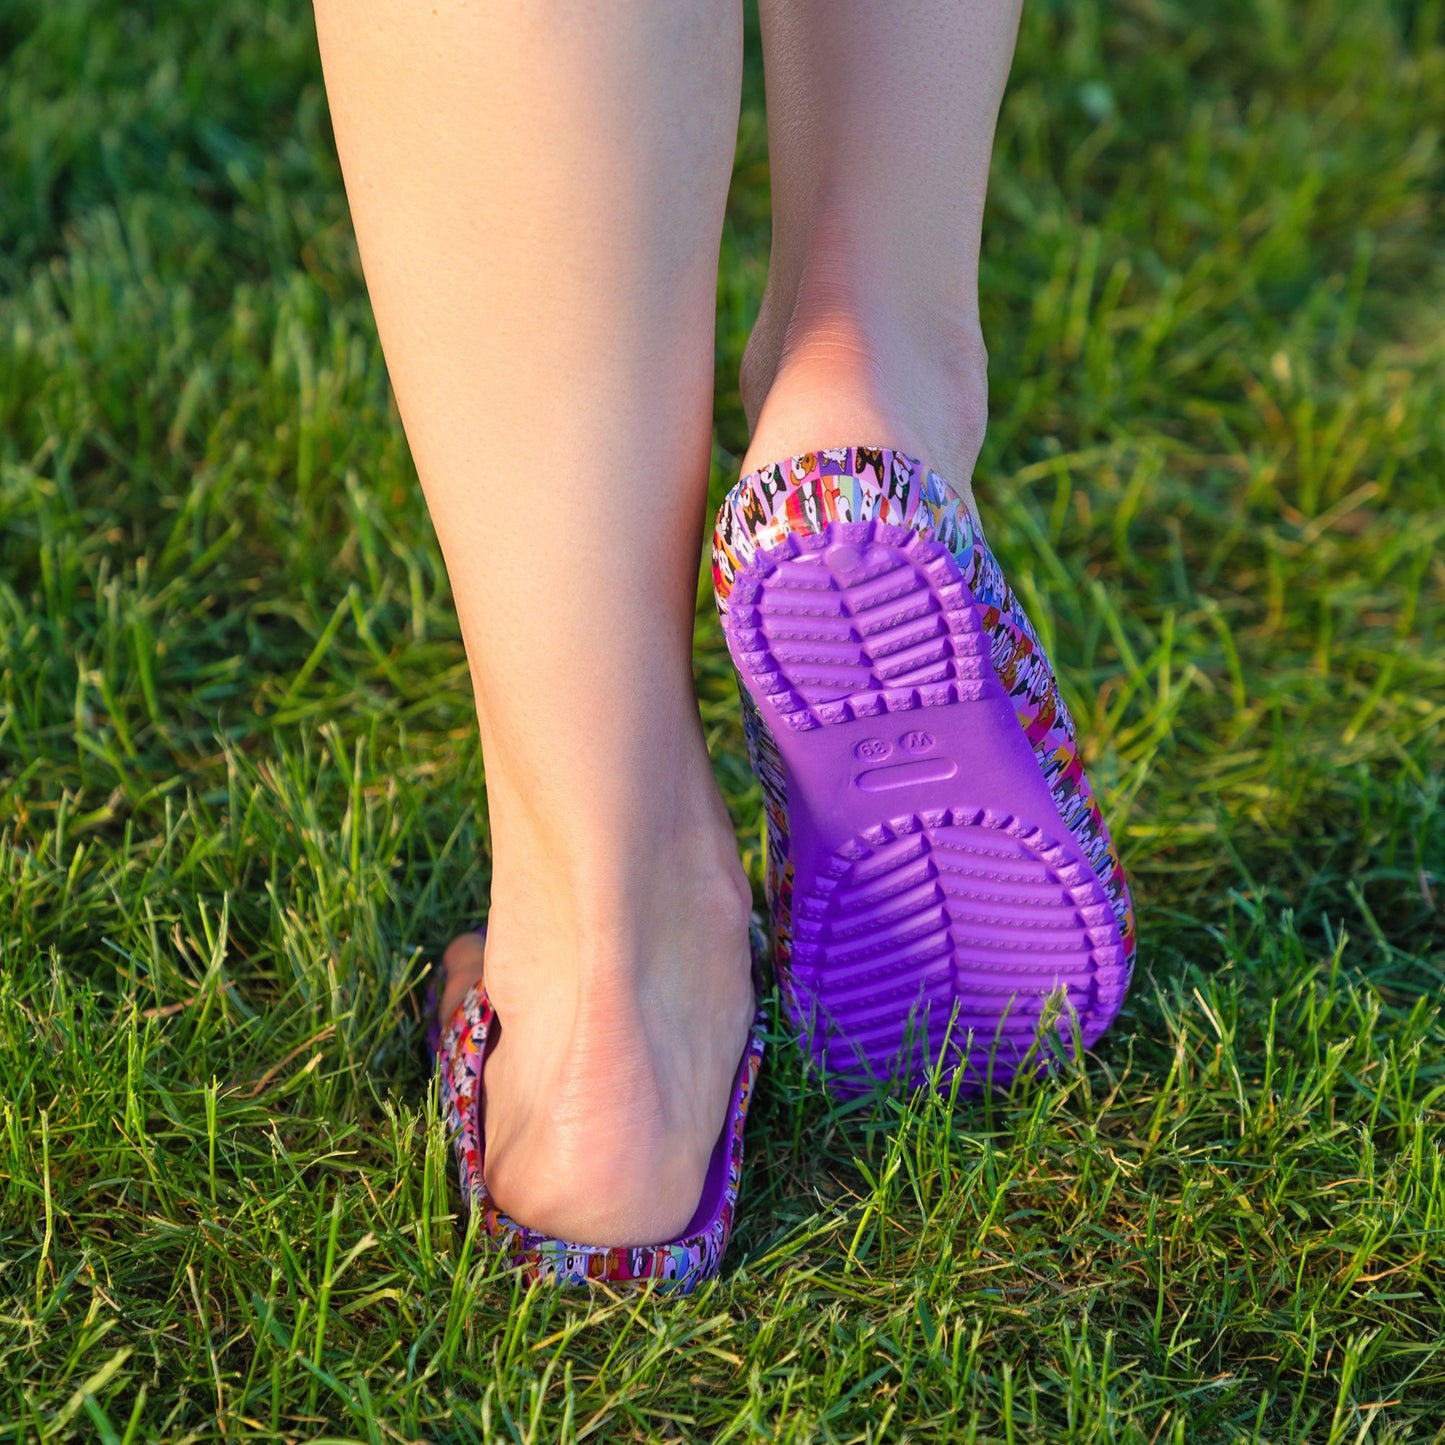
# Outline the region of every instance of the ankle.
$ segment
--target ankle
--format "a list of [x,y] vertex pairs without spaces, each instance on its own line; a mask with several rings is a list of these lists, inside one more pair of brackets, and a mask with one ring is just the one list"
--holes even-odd
[[719,894],[730,900],[749,896],[731,824],[713,773],[692,695],[673,717],[652,699],[637,707],[606,709],[548,757],[526,737],[519,744],[506,734],[485,748],[494,912],[585,939],[618,938],[643,924],[639,909],[665,919],[675,910],[667,900],[698,892],[705,902]]
[[740,371],[740,388],[752,435],[741,469],[746,472],[780,458],[824,447],[860,444],[889,446],[919,459],[967,495],[987,422],[987,357],[975,307],[923,309],[891,304],[875,284],[854,284],[847,267],[837,261],[817,266],[791,296],[768,295],[746,346]]
[[698,817],[660,832],[645,826],[614,834],[596,847],[571,839],[497,839],[487,942],[489,988],[499,1004],[532,1010],[542,1004],[539,989],[552,1007],[569,1007],[581,996],[599,1006],[652,991],[665,998],[681,965],[721,967],[729,959],[745,964],[751,893],[730,828]]

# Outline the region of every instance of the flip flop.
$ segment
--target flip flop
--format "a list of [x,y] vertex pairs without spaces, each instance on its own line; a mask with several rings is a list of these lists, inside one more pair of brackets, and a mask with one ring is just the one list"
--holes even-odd
[[[761,1002],[733,1084],[727,1117],[712,1154],[698,1206],[684,1232],[673,1241],[643,1246],[594,1246],[562,1241],[525,1226],[497,1209],[483,1178],[485,1150],[481,1083],[494,1011],[480,982],[470,990],[443,1029],[438,1016],[439,1001],[445,990],[445,970],[436,966],[428,993],[428,1046],[439,1081],[442,1104],[454,1145],[464,1206],[479,1214],[483,1236],[530,1280],[577,1286],[592,1281],[634,1284],[652,1280],[660,1291],[688,1293],[719,1269],[733,1223],[742,1169],[745,1124],[764,1050]],[[753,927],[754,986],[760,1001],[758,960],[763,941],[759,928]]]
[[1094,1043],[1119,1011],[1130,977],[1136,942],[1132,904],[1120,862],[1081,764],[1075,729],[1040,643],[966,504],[938,475],[888,448],[818,450],[744,475],[720,507],[712,548],[716,597],[742,697],[746,740],[767,804],[767,888],[780,993],[805,1051],[840,1093],[857,1093],[883,1080],[915,1087],[929,1078],[973,1092],[1048,1060]]

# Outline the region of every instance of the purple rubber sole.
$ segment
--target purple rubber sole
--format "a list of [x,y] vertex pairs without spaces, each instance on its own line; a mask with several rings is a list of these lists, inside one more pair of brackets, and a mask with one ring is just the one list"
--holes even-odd
[[1128,979],[1126,956],[1113,911],[1090,865],[1062,821],[1029,741],[990,660],[990,647],[971,594],[946,547],[898,526],[834,522],[817,535],[797,535],[754,558],[734,582],[724,629],[740,678],[777,744],[784,781],[792,867],[791,1006],[804,1049],[843,1093],[886,1081],[916,1086],[931,1077],[971,1092],[1094,1042],[1118,1011]]

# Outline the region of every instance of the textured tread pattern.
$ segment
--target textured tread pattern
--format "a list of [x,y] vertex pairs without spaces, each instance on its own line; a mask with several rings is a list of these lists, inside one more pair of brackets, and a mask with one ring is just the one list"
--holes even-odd
[[946,549],[937,543],[879,544],[869,524],[839,525],[819,567],[819,551],[795,536],[759,559],[734,589],[730,630],[736,659],[789,725],[799,730],[891,712],[977,699],[991,674],[989,643],[971,622],[971,600]]
[[918,1081],[940,1057],[948,1074],[962,1066],[971,1084],[1013,1074],[1033,1048],[1046,1057],[1071,1046],[1075,1019],[1084,1047],[1093,1046],[1123,997],[1124,955],[1107,901],[1090,871],[1079,868],[1055,840],[1016,819],[979,810],[946,809],[893,819],[842,847],[812,879],[795,907],[792,971],[795,991],[817,1002],[814,1027],[822,1032],[821,1057],[830,1073],[848,1079],[877,1071],[869,1056],[881,1051],[886,1074]]

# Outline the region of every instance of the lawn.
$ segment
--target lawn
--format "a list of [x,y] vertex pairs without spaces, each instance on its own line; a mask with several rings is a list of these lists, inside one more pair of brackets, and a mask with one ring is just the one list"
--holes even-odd
[[[1439,0],[1030,0],[998,140],[982,271],[993,415],[977,484],[990,536],[1059,663],[1140,907],[1139,972],[1117,1027],[1075,1068],[951,1110],[932,1098],[829,1107],[778,1038],[755,1109],[739,1227],[724,1276],[689,1299],[525,1290],[459,1224],[446,1140],[428,1097],[417,984],[449,935],[485,911],[490,857],[472,701],[446,581],[387,387],[335,159],[308,7],[260,0],[6,0],[0,28],[0,1440],[453,1441],[1422,1441],[1445,1437],[1445,291],[1445,13]],[[735,369],[765,274],[769,197],[754,27],[720,283],[715,498],[745,444]],[[697,679],[714,760],[756,883],[761,800],[743,755],[736,694],[707,590],[699,585]]]

